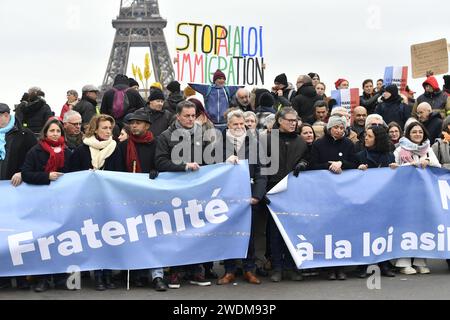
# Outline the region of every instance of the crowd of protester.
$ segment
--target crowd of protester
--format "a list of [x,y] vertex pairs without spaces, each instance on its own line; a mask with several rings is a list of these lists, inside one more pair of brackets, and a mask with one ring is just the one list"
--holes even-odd
[[[183,91],[178,81],[173,81],[164,88],[159,82],[152,85],[147,102],[142,98],[137,81],[119,74],[112,88],[104,93],[98,105],[100,89],[92,85],[84,85],[80,96],[76,90],[67,90],[67,101],[57,117],[45,100],[45,93],[38,87],[31,87],[12,111],[7,104],[0,104],[0,180],[10,180],[14,188],[23,183],[48,186],[66,173],[87,170],[105,170],[148,174],[150,179],[157,179],[160,172],[186,172],[199,170],[202,165],[221,162],[235,163],[252,157],[250,145],[255,144],[265,149],[267,157],[279,164],[275,173],[262,174],[263,164],[259,161],[250,161],[249,168],[252,181],[252,229],[247,258],[241,261],[229,260],[223,262],[225,273],[220,277],[214,272],[214,262],[185,266],[131,271],[131,285],[142,286],[149,280],[157,291],[180,287],[183,281],[202,286],[211,285],[211,280],[216,278],[219,285],[233,284],[237,275],[242,274],[245,280],[252,284],[261,284],[260,277],[268,277],[274,282],[285,280],[301,281],[306,274],[316,274],[318,270],[298,270],[267,207],[268,200],[265,194],[291,172],[297,177],[304,170],[328,170],[336,175],[350,169],[367,170],[384,167],[415,166],[420,168],[435,167],[450,168],[450,75],[445,75],[442,90],[435,76],[429,75],[423,83],[423,92],[416,100],[411,89],[400,92],[396,85],[384,85],[381,79],[375,83],[369,79],[363,81],[360,105],[350,110],[336,104],[335,100],[325,95],[326,87],[317,72],[298,76],[295,87],[289,82],[285,74],[278,74],[271,89],[256,88],[251,91],[246,88],[226,85],[226,75],[217,69],[211,85],[190,84]],[[412,257],[380,262],[382,275],[393,277],[397,271],[404,274],[430,273],[426,260]],[[51,282],[55,287],[66,286],[67,274],[15,277],[17,288],[33,288],[37,293],[49,290]],[[114,274],[112,270],[94,270],[95,290],[113,289],[124,276],[124,271]],[[171,138],[176,130],[188,139],[192,153],[181,155],[182,161],[175,161],[171,155],[178,142]],[[346,268],[335,267],[321,270],[329,280],[346,280]],[[193,157],[211,146],[222,149],[221,158],[215,156],[213,161]],[[256,259],[255,242],[263,242],[265,253],[263,259]],[[335,89],[348,89],[351,82],[341,77],[335,83]],[[258,224],[265,224],[264,237],[257,237],[254,232]],[[0,278],[0,288],[10,287],[12,278]],[[366,266],[355,266],[359,277],[366,277]],[[277,129],[278,140],[270,139]]]

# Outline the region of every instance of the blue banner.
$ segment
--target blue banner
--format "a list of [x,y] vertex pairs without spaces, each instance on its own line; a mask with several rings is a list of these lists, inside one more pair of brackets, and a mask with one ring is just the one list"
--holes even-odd
[[47,274],[60,273],[75,269],[82,270],[110,269],[117,270],[140,269],[173,266],[246,257],[250,233],[251,219],[251,196],[249,170],[246,161],[238,165],[221,164],[203,167],[197,172],[181,173],[163,173],[155,180],[150,180],[147,174],[135,174],[100,171],[90,171],[67,174],[49,186],[22,185],[15,189],[7,182],[0,182],[0,276]]
[[413,167],[402,167],[395,170],[387,168],[371,169],[366,171],[350,170],[337,175],[327,171],[312,171],[303,173],[297,178],[290,175],[272,190],[269,197],[271,201],[270,210],[299,269],[334,266],[370,264],[396,258],[409,257],[434,258],[450,258],[450,214],[448,201],[450,200],[450,171],[434,168],[424,170]]

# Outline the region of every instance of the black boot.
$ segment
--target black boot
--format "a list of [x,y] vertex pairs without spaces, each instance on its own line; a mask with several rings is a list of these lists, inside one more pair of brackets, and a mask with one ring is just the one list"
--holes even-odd
[[389,261],[383,261],[385,262],[381,262],[379,265],[381,271],[381,275],[388,277],[395,277],[395,272],[390,268],[390,264]]
[[45,278],[41,279],[40,279],[36,285],[35,284],[34,291],[39,293],[47,291],[50,288],[48,280]]
[[105,281],[105,285],[107,289],[116,289],[116,287],[112,279],[112,275],[110,274],[106,274],[104,277]]
[[105,284],[103,280],[103,275],[95,275],[95,290],[100,291],[105,291],[106,289]]

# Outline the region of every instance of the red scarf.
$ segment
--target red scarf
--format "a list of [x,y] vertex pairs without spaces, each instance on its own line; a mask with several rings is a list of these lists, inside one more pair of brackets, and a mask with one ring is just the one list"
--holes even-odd
[[[65,159],[64,155],[65,145],[65,141],[64,137],[60,137],[58,141],[52,141],[47,138],[39,142],[40,146],[50,155],[45,168],[45,172],[49,173],[53,172],[57,172],[64,167]],[[58,148],[58,147],[62,150],[56,154],[53,148]]]
[[143,144],[151,142],[154,138],[152,132],[148,131],[145,135],[141,136],[136,136],[132,134],[129,135],[127,149],[127,155],[126,159],[127,163],[127,171],[135,173],[142,173],[141,164],[137,153],[136,144]]

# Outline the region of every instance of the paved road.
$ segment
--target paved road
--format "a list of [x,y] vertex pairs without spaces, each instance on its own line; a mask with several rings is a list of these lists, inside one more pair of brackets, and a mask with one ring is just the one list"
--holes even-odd
[[[114,290],[98,292],[93,289],[93,283],[84,281],[82,291],[50,290],[44,293],[38,294],[30,290],[24,291],[13,289],[0,290],[0,300],[16,300],[20,299],[29,300],[95,300],[99,299],[114,300],[194,300],[198,301],[207,300],[297,300],[316,299],[320,300],[341,299],[347,300],[366,299],[386,300],[397,299],[450,299],[450,273],[445,262],[441,260],[429,260],[429,264],[432,271],[430,275],[412,275],[408,276],[399,274],[394,278],[381,277],[381,290],[368,290],[367,285],[367,280],[359,279],[349,273],[349,279],[345,281],[327,281],[325,275],[305,278],[302,282],[284,281],[280,283],[271,283],[268,278],[262,278],[263,283],[258,286],[248,284],[239,278],[235,285],[219,286],[214,284],[209,287],[198,287],[186,283],[180,289],[159,293],[150,288],[136,288],[127,292],[124,287]],[[222,274],[222,266],[217,266],[215,270]]]

